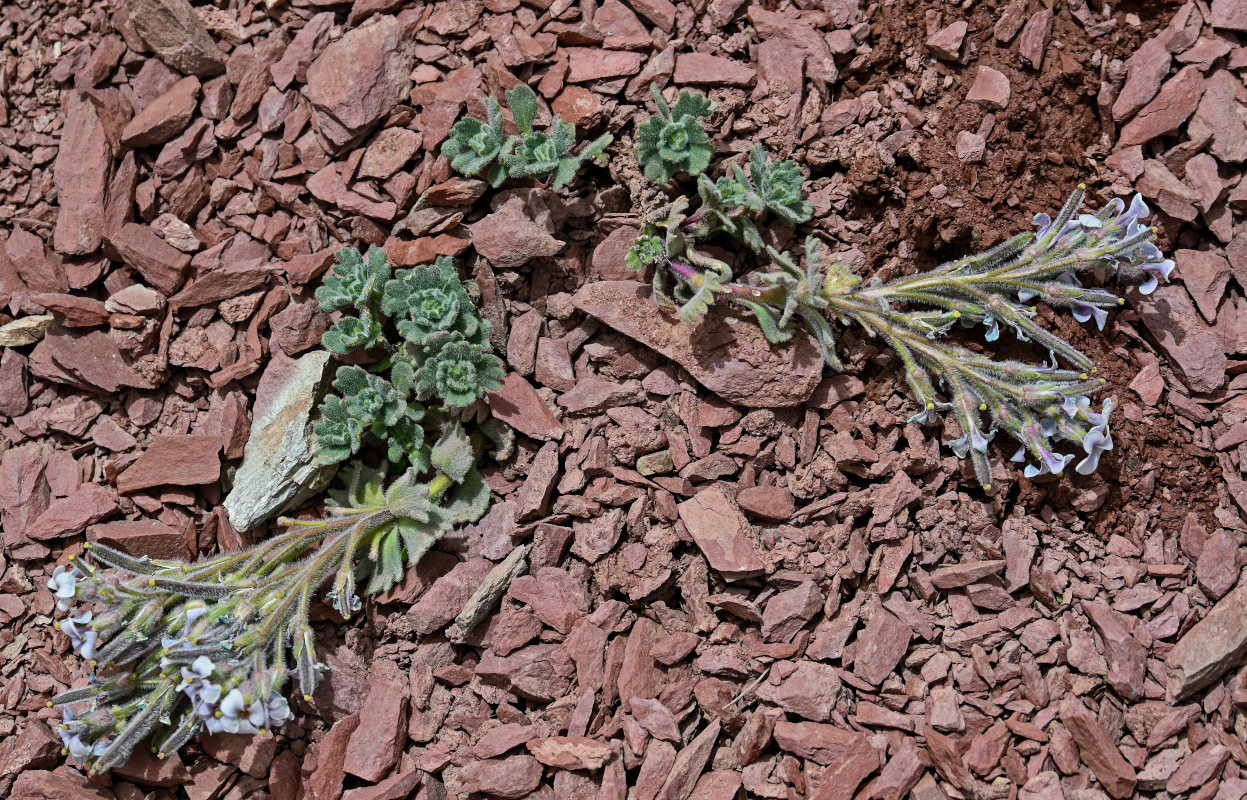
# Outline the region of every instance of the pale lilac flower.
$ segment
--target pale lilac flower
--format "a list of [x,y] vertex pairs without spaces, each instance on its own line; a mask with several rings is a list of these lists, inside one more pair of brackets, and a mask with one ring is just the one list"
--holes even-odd
[[68,611],[77,593],[77,582],[85,576],[75,568],[67,569],[63,566],[57,566],[48,582],[48,587],[53,593],[57,599],[56,606],[60,611]]

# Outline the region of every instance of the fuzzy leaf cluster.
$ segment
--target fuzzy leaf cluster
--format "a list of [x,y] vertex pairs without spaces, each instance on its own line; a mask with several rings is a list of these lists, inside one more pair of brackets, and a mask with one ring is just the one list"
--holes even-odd
[[476,406],[486,392],[498,389],[506,372],[500,359],[489,351],[489,322],[482,317],[451,259],[442,257],[434,264],[398,271],[389,279],[389,270],[372,272],[371,283],[387,278],[370,296],[369,305],[379,307],[378,322],[389,321],[403,340],[395,344],[376,336],[391,354],[373,365],[342,365],[336,373],[332,392],[320,404],[321,417],[315,428],[319,444],[318,457],[326,463],[338,463],[356,456],[366,447],[384,450],[390,463],[400,466],[407,463],[420,472],[428,468],[432,458],[429,442],[443,434],[446,413],[455,414]]
[[483,121],[469,117],[457,122],[441,149],[456,171],[469,176],[485,174],[491,185],[498,187],[509,177],[545,179],[553,176],[553,188],[561,188],[571,182],[587,160],[600,159],[614,135],[606,134],[585,145],[578,153],[574,152],[576,141],[575,128],[556,114],[547,130],[534,130],[538,107],[536,93],[524,83],[506,92],[507,102],[519,131],[519,135],[507,135],[501,106],[493,96],[486,99],[487,120]]
[[355,315],[344,315],[322,336],[322,343],[331,353],[344,354],[357,349],[374,347],[381,341],[382,327],[378,309],[384,286],[390,275],[390,269],[385,251],[372,245],[363,257],[355,248],[346,248],[336,254],[335,266],[314,294],[325,311],[354,311]]
[[708,167],[714,148],[700,120],[709,116],[714,108],[712,102],[703,95],[682,91],[675,105],[671,107],[663,98],[656,85],[651,85],[651,91],[659,112],[638,126],[636,134],[635,155],[646,176],[657,183],[669,183],[678,172],[699,175]]

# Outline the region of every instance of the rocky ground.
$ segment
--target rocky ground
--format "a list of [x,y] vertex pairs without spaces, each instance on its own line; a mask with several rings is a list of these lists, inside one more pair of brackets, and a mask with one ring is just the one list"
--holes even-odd
[[[1247,529],[1247,182],[1239,182],[1247,150],[1247,3],[919,2],[688,0],[307,1],[189,5],[171,0],[71,4],[23,0],[0,7],[0,615],[0,795],[20,800],[506,798],[1082,798],[1146,796],[1236,800],[1247,795],[1247,585],[1239,582]],[[92,780],[64,761],[47,697],[82,680],[86,669],[55,630],[47,575],[91,539],[166,558],[238,549],[266,531],[237,532],[222,509],[254,417],[294,358],[315,347],[328,321],[310,295],[339,247],[381,243],[400,266],[455,254],[476,282],[512,375],[490,404],[521,432],[519,454],[488,475],[500,499],[477,527],[454,534],[407,579],[348,625],[319,609],[328,680],[275,737],[206,737],[163,762],[142,754],[113,774]],[[1174,283],[1128,301],[1102,334],[1045,310],[1046,322],[1096,357],[1118,403],[1114,448],[1096,476],[1027,481],[994,449],[1001,490],[985,496],[936,430],[905,424],[914,408],[889,354],[851,331],[841,336],[846,373],[824,379],[804,344],[769,349],[748,320],[719,316],[691,332],[644,305],[622,260],[640,213],[660,199],[630,155],[650,83],[704,90],[719,104],[710,124],[724,162],[761,141],[811,174],[816,232],[863,275],[885,277],[931,266],[1020,231],[1084,180],[1097,202],[1138,191],[1157,209],[1162,245],[1178,262]],[[562,192],[523,183],[496,194],[451,172],[438,150],[455,119],[522,80],[586,136],[615,132],[609,159]],[[458,645],[441,633],[484,575],[518,544],[529,544],[529,567],[486,623]]]

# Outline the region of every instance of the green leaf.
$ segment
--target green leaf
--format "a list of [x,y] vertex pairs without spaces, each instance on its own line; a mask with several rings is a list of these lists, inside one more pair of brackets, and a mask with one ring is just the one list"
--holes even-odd
[[751,150],[751,179],[766,208],[787,223],[794,225],[808,221],[812,217],[813,207],[806,199],[804,177],[795,163],[787,160],[771,161],[760,143]]
[[581,163],[580,158],[566,157],[559,160],[555,173],[553,183],[553,187],[557,189],[561,188],[571,182],[575,177],[579,169]]
[[443,496],[441,512],[451,525],[455,525],[473,523],[480,519],[488,508],[492,495],[488,485],[474,466],[465,476],[462,482],[455,485]]
[[608,133],[601,136],[586,145],[579,156],[582,161],[598,159],[602,158],[606,149],[614,140],[614,136]]
[[442,152],[450,161],[452,168],[464,175],[476,176],[502,155],[506,138],[503,133],[501,110],[496,100],[490,96],[485,100],[489,119],[488,123],[470,117],[459,121],[452,127],[449,137],[442,143]]
[[714,301],[715,293],[721,289],[724,281],[723,277],[712,271],[701,273],[703,279],[698,286],[692,287],[693,293],[680,308],[680,316],[685,323],[692,323],[704,316]]
[[[672,119],[661,113],[652,116],[638,127],[635,154],[647,177],[661,183],[669,182],[677,172],[683,171],[693,175],[700,175],[708,166],[713,150],[709,137],[699,121],[701,114],[684,113]],[[686,107],[701,108],[700,104],[685,102]],[[682,103],[686,94],[681,95]]]
[[313,427],[318,443],[317,458],[322,463],[331,464],[340,462],[353,455],[358,450],[364,426],[351,415],[340,397],[330,395],[325,397],[320,406],[321,420]]
[[686,91],[682,91],[678,98],[675,106],[671,109],[670,117],[676,121],[686,118],[700,119],[710,116],[714,107],[713,102],[705,95]]
[[762,332],[770,343],[781,343],[790,340],[793,334],[792,330],[786,329],[779,324],[771,308],[763,304],[747,300],[739,301],[755,314]]
[[538,112],[538,105],[536,93],[527,85],[521,83],[506,92],[507,102],[512,112],[517,126],[522,136],[526,136],[532,132],[533,124]]
[[440,439],[432,448],[431,461],[433,467],[449,476],[457,483],[462,481],[470,469],[474,467],[477,455],[470,439],[459,422],[455,420],[445,428]]
[[640,234],[624,258],[629,269],[642,273],[649,265],[656,263],[666,255],[664,243],[660,237],[651,235]]
[[389,268],[384,250],[371,245],[368,252],[367,262],[355,248],[347,248],[337,252],[335,265],[315,294],[323,309],[327,311],[336,311],[354,307],[360,309],[366,308],[377,300],[384,282],[389,278]]

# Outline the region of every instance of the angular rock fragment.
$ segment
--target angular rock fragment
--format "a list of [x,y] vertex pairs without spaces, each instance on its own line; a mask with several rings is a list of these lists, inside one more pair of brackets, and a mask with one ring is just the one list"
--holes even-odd
[[123,129],[121,137],[122,143],[132,147],[144,147],[169,141],[185,129],[194,114],[201,86],[199,80],[192,76],[178,81],[169,90],[142,109]]
[[105,197],[110,173],[110,150],[103,126],[93,104],[87,99],[76,94],[71,97],[54,170],[54,180],[58,196],[58,214],[52,240],[56,251],[68,255],[87,255],[95,252],[101,244],[104,224]]
[[1018,54],[1036,70],[1041,70],[1049,38],[1053,29],[1054,11],[1050,8],[1043,8],[1028,19],[1022,31],[1018,41]]
[[1159,136],[1175,132],[1196,110],[1206,84],[1197,66],[1191,65],[1184,68],[1163,84],[1154,99],[1150,102],[1128,123],[1122,129],[1118,142],[1118,148],[1143,144]]
[[1167,47],[1163,36],[1155,36],[1145,41],[1127,60],[1127,79],[1112,107],[1112,116],[1114,121],[1121,122],[1133,116],[1155,97],[1164,79],[1168,74],[1172,57]]
[[369,676],[370,689],[360,712],[360,724],[351,735],[343,765],[344,772],[374,783],[388,775],[398,762],[406,739],[407,699],[407,678],[392,661],[378,659],[373,663]]
[[731,403],[752,408],[788,407],[805,403],[821,380],[824,362],[817,345],[803,330],[798,330],[791,341],[783,345],[771,345],[753,322],[732,323],[721,311],[713,310],[694,326],[681,322],[677,315],[661,310],[653,300],[651,287],[632,281],[603,281],[586,284],[573,298],[574,306],[678,363],[705,387]]
[[722,85],[746,87],[752,85],[756,76],[755,70],[731,59],[703,53],[688,53],[680,55],[677,59],[674,79],[677,84],[688,85]]
[[571,736],[556,736],[527,741],[527,747],[536,759],[545,765],[567,770],[588,770],[592,771],[601,769],[614,753],[607,743],[583,737]]
[[30,355],[31,374],[60,383],[67,383],[89,391],[115,392],[124,387],[154,390],[159,384],[158,376],[137,371],[123,356],[115,340],[105,329],[70,329],[53,325],[47,328],[47,333]]
[[126,223],[118,230],[108,234],[108,241],[117,251],[125,262],[137,270],[149,284],[167,295],[174,294],[182,284],[191,263],[191,256],[176,249],[155,235],[149,226],[136,223]]
[[45,511],[26,528],[25,535],[33,540],[47,540],[81,533],[88,526],[112,516],[119,510],[116,492],[109,487],[93,484],[87,484],[80,487],[69,496],[54,500]]
[[138,459],[117,477],[117,489],[124,494],[129,494],[158,486],[192,486],[213,483],[220,479],[220,440],[213,436],[166,434],[155,439]]
[[829,665],[808,661],[799,661],[791,674],[777,685],[765,681],[756,689],[758,697],[802,718],[816,722],[830,721],[834,707],[839,696],[841,685],[837,670]]
[[556,440],[562,438],[563,430],[553,412],[528,381],[522,375],[509,371],[499,391],[487,393],[486,398],[492,415],[500,419],[521,433],[542,440]]
[[296,506],[320,491],[332,477],[335,468],[318,463],[315,454],[318,447],[313,429],[319,403],[332,379],[328,351],[312,351],[294,361],[273,357],[261,381],[261,395],[267,387],[270,399],[262,406],[258,402],[242,462],[235,475],[233,487],[223,502],[232,526],[244,532],[288,509]]
[[1067,694],[1060,707],[1060,718],[1077,744],[1081,760],[1090,767],[1092,772],[1109,795],[1120,800],[1132,796],[1136,783],[1136,772],[1124,758],[1108,732],[1093,713],[1072,693]]
[[164,63],[184,74],[210,77],[225,72],[225,57],[187,0],[125,0],[130,22],[139,35]]
[[927,38],[925,45],[928,51],[937,58],[949,61],[955,61],[959,59],[962,45],[968,30],[968,23],[963,20],[958,20],[939,30]]
[[495,267],[512,268],[521,266],[535,258],[553,256],[562,250],[566,243],[551,236],[544,227],[533,221],[525,212],[525,203],[522,198],[512,198],[497,211],[470,225],[472,241],[478,252]]
[[999,71],[987,66],[979,66],[975,79],[965,99],[969,102],[981,103],[986,108],[996,110],[1003,109],[1008,105],[1011,94],[1011,86],[1008,77]]
[[1211,392],[1225,384],[1227,359],[1223,344],[1214,331],[1202,321],[1186,290],[1179,286],[1161,286],[1150,296],[1138,304],[1140,317],[1156,338],[1171,365],[1182,377],[1191,390],[1198,392]]
[[730,581],[761,574],[764,570],[764,566],[754,546],[746,534],[747,524],[721,488],[713,487],[704,490],[678,506],[680,518],[712,567]]
[[592,48],[570,47],[564,49],[569,61],[569,70],[566,80],[570,83],[582,83],[637,74],[641,67],[642,59],[639,53]]
[[192,556],[183,533],[158,520],[134,520],[91,525],[87,530],[87,539],[91,542],[99,542],[136,557],[147,557],[155,559],[188,559]]
[[395,16],[376,16],[361,26],[350,30],[340,39],[327,46],[307,69],[307,95],[314,108],[312,120],[318,131],[335,147],[341,148],[363,137],[405,96],[411,85],[410,76],[413,56],[412,43],[404,34],[402,25]]
[[1247,585],[1243,585],[1221,599],[1197,624],[1184,634],[1167,656],[1166,662],[1168,671],[1167,691],[1170,702],[1183,700],[1210,684],[1226,672],[1242,663],[1247,654],[1247,626],[1242,625],[1247,616]]

